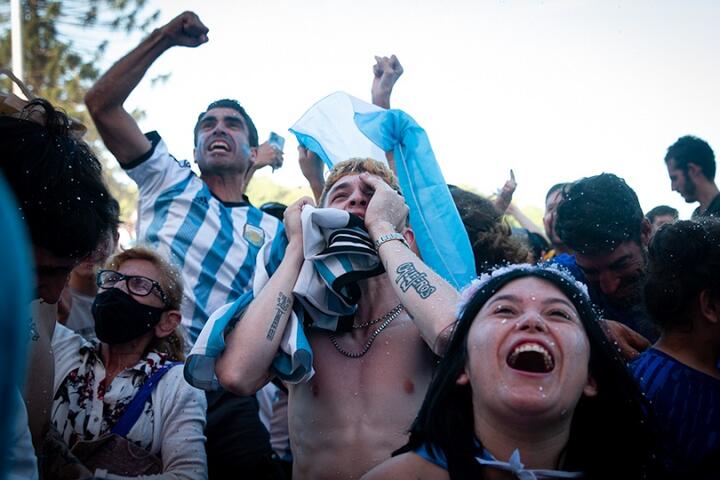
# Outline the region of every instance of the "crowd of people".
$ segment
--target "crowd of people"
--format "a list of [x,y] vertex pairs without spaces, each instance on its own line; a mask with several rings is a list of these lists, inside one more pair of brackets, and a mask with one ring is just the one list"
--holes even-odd
[[[15,479],[157,478],[161,479],[556,478],[711,479],[720,476],[720,252],[720,193],[714,181],[716,162],[710,145],[699,137],[683,136],[669,147],[664,160],[672,187],[689,203],[699,203],[690,220],[679,220],[677,210],[661,205],[644,214],[632,186],[610,172],[555,184],[546,194],[543,226],[536,225],[511,202],[517,184],[513,173],[493,200],[448,184],[447,189],[472,250],[476,279],[460,290],[423,260],[423,240],[416,236],[394,158],[348,158],[326,171],[321,153],[312,143],[299,147],[299,163],[313,194],[287,206],[275,203],[257,209],[244,194],[255,170],[283,165],[283,152],[260,138],[251,117],[237,100],[218,99],[199,114],[193,133],[196,175],[189,162],[176,160],[158,132],[143,133],[123,104],[155,60],[176,46],[197,47],[208,41],[208,28],[189,11],[155,31],[109,69],[86,94],[86,106],[105,145],[139,189],[137,246],[118,249],[119,207],[103,182],[100,162],[65,115],[45,100],[32,100],[16,114],[0,116],[0,199],[0,217],[6,227],[1,302],[17,337],[27,348],[27,379],[10,372],[0,396],[4,438],[0,475]],[[371,102],[386,110],[403,66],[393,57],[375,57]]]

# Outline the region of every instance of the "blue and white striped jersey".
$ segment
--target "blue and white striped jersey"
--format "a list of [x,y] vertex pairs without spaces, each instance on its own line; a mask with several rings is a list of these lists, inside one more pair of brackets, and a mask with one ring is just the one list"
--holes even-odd
[[188,331],[190,341],[194,343],[210,314],[223,305],[233,301],[251,288],[258,252],[265,243],[273,242],[265,260],[268,271],[274,271],[284,253],[286,242],[282,222],[245,202],[237,203],[223,202],[213,196],[205,183],[191,170],[189,162],[175,160],[156,131],[146,135],[152,144],[151,151],[124,167],[129,176],[137,183],[139,190],[137,237],[140,242],[155,247],[181,268],[184,284],[184,295],[182,307],[182,323]]

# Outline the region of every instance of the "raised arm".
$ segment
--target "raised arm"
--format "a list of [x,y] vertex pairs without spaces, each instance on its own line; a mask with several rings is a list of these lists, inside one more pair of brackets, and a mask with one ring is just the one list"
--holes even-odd
[[273,171],[277,168],[282,167],[284,159],[283,156],[283,151],[277,149],[268,142],[265,142],[255,149],[252,163],[248,169],[245,176],[245,190],[247,190],[251,179],[256,171],[268,166],[272,167]]
[[510,171],[510,178],[505,183],[503,187],[499,190],[494,203],[495,208],[500,214],[504,214],[512,202],[513,195],[517,187],[517,183],[512,168]]
[[324,165],[322,159],[312,151],[301,146],[298,146],[298,162],[303,174],[308,181],[310,186],[316,203],[319,204],[320,197],[324,188],[324,176],[323,178]]
[[391,57],[375,57],[376,63],[373,67],[373,71],[374,77],[371,90],[372,96],[372,103],[383,108],[390,109],[390,99],[394,85],[402,74],[404,70],[396,56],[392,55]]
[[[380,244],[378,252],[392,284],[394,290],[419,330],[423,338],[436,354],[442,355],[449,326],[455,321],[455,312],[459,299],[459,293],[448,283],[424,263],[412,249],[408,248],[400,241],[388,241]],[[388,185],[377,177],[364,173],[359,176],[374,192],[366,210],[365,223],[373,241],[394,233],[402,233],[409,244],[414,245],[412,230],[403,226],[408,210],[402,197]]]
[[215,372],[221,384],[227,389],[238,394],[245,395],[253,394],[270,380],[270,367],[278,349],[292,309],[293,301],[292,290],[297,280],[303,260],[302,233],[300,221],[300,213],[303,205],[312,204],[311,198],[304,197],[288,207],[285,212],[285,224],[289,242],[282,262],[257,297],[251,302],[243,316],[226,339],[226,347],[221,357],[217,360]]
[[541,236],[547,240],[544,230],[537,225],[528,217],[517,207],[512,203],[507,207],[506,213],[510,215],[516,219],[520,226],[526,229],[531,232],[535,233]]
[[151,144],[143,134],[134,119],[122,106],[130,94],[138,84],[154,61],[168,49],[174,46],[196,47],[206,42],[208,30],[193,12],[184,12],[163,27],[157,29],[134,49],[110,68],[95,84],[88,92],[85,98],[86,105],[106,146],[122,165],[136,159],[149,151]]

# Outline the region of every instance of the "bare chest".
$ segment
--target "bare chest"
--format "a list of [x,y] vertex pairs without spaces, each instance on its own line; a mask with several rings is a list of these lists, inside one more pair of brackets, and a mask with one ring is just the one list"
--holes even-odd
[[[335,465],[347,466],[338,477],[352,478],[356,469],[365,471],[390,456],[391,452],[405,444],[407,432],[421,404],[431,377],[433,356],[409,318],[382,331],[364,356],[357,358],[350,358],[339,352],[326,333],[313,332],[310,339],[314,355],[315,376],[308,383],[292,387],[289,401],[290,433],[294,455],[301,471],[304,467],[321,469],[324,457]],[[336,344],[348,352],[360,352],[367,343],[367,337],[345,334],[336,337]]]

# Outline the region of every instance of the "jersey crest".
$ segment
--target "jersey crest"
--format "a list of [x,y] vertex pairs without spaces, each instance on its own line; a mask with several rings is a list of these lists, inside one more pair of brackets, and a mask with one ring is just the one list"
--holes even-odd
[[262,228],[248,224],[245,224],[243,232],[243,237],[247,242],[256,247],[259,248],[264,244],[265,238],[265,233]]

